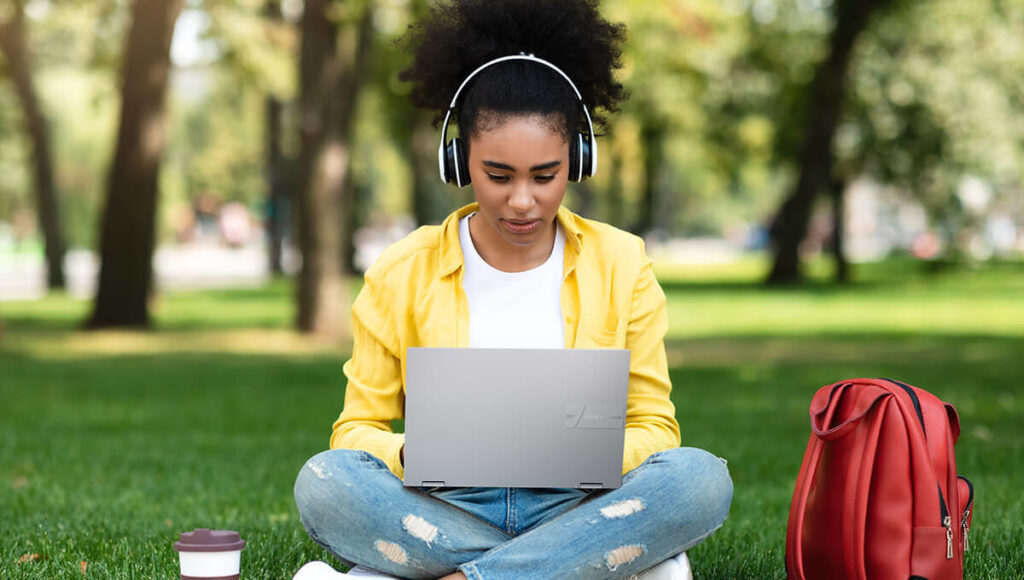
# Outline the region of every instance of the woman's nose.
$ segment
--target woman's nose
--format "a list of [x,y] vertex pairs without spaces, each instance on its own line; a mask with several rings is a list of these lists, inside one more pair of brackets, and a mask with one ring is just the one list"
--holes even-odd
[[520,183],[511,191],[508,203],[510,208],[519,213],[526,213],[530,211],[535,204],[534,196],[530,190],[528,183]]

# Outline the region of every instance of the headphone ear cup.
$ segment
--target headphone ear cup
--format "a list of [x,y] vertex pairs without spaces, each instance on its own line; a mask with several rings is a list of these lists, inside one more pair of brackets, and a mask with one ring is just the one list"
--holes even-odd
[[568,181],[577,182],[581,181],[581,177],[579,174],[579,151],[580,135],[577,133],[574,137],[570,139],[568,169]]
[[453,141],[454,151],[453,158],[457,172],[456,171],[457,178],[455,182],[458,187],[463,187],[471,183],[471,179],[468,164],[468,156],[465,145],[465,141],[461,138],[455,138]]
[[440,167],[441,181],[445,183],[451,183],[454,172],[452,169],[450,159],[452,155],[452,141],[441,144],[441,148],[437,150],[437,166]]
[[452,139],[445,147],[443,158],[443,178],[446,183],[452,183],[459,187],[462,187],[470,183],[470,179],[463,141],[459,138]]
[[591,146],[588,137],[578,132],[570,145],[569,160],[569,180],[575,182],[580,182],[590,177],[593,171],[593,159],[591,153]]

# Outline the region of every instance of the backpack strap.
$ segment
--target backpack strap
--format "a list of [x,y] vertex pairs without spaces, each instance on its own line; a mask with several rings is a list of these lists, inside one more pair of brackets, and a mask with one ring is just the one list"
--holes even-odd
[[[793,560],[787,562],[788,573],[790,580],[806,580],[803,565],[802,541],[804,516],[805,516],[810,485],[814,481],[823,448],[823,442],[812,433],[808,440],[801,468],[799,472],[800,476],[795,485],[790,517],[787,528],[787,545],[791,546]],[[830,386],[819,389],[812,400],[811,409],[811,426],[813,431],[815,414],[824,411],[827,415],[823,424],[829,424],[835,411],[835,406],[830,404],[836,391],[845,387],[845,383],[837,383]],[[787,550],[787,561],[791,551]]]
[[[840,439],[859,425],[878,403],[892,396],[887,389],[858,388],[850,394],[855,397],[853,410],[838,424],[833,423],[840,401],[846,393],[854,387],[864,387],[856,381],[846,381],[820,388],[812,400],[810,411],[811,433],[800,472],[801,476],[795,487],[792,512],[787,530],[787,543],[792,546],[793,559],[789,564],[791,579],[804,580],[802,544],[803,522],[811,487],[815,479],[823,450],[826,442]],[[865,480],[869,485],[872,471],[872,458],[877,445],[878,427],[873,425],[873,433],[870,441],[857,454],[860,458],[859,480]],[[848,521],[854,521],[851,512],[857,513],[858,508],[866,513],[867,496],[858,497],[856,492],[861,483],[847,485],[847,495],[844,505]],[[865,577],[862,563],[858,564],[850,551],[845,551],[847,555],[844,562],[847,573],[852,577]],[[865,517],[860,517],[850,539],[863,552],[866,522]]]

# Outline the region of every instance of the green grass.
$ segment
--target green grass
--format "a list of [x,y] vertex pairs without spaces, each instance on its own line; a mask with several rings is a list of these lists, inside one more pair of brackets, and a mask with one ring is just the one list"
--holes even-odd
[[[166,294],[156,302],[157,333],[76,331],[90,305],[58,295],[34,302],[0,303],[0,402],[0,578],[81,578],[80,561],[88,562],[86,578],[176,578],[175,536],[196,526],[238,529],[249,543],[242,557],[245,578],[288,578],[305,560],[330,558],[302,532],[290,495],[295,474],[306,458],[323,448],[343,400],[345,346],[314,343],[290,334],[290,286],[280,282],[261,289]],[[972,478],[979,492],[970,550],[967,555],[967,578],[1024,578],[1024,390],[1024,268],[1010,263],[984,270],[927,276],[901,262],[858,269],[859,284],[844,289],[817,280],[805,289],[767,290],[756,286],[759,264],[722,269],[661,271],[671,318],[669,353],[678,416],[686,445],[700,446],[728,458],[736,491],[729,521],[716,535],[690,553],[697,578],[782,578],[786,521],[793,485],[808,436],[807,405],[817,386],[853,376],[894,376],[925,388],[958,406],[963,427],[957,455],[960,472]],[[25,554],[40,554],[40,560],[17,563]]]

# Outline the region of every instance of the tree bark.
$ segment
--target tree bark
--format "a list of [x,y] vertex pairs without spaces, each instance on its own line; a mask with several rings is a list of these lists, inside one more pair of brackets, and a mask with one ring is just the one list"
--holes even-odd
[[607,189],[607,216],[605,221],[617,227],[624,229],[628,228],[625,212],[625,181],[622,156],[619,151],[619,147],[611,146],[603,149],[608,152],[603,158],[610,160],[610,185]]
[[63,266],[65,244],[61,224],[58,200],[54,183],[47,122],[40,106],[32,79],[31,61],[27,45],[23,6],[23,2],[12,2],[10,20],[0,22],[0,51],[7,61],[10,75],[23,110],[27,140],[32,145],[33,172],[36,207],[39,223],[43,234],[47,269],[47,287],[52,290],[65,288],[65,278]]
[[414,216],[417,225],[439,224],[449,212],[445,211],[451,203],[442,203],[440,191],[442,186],[439,176],[436,151],[439,141],[439,134],[432,126],[428,117],[417,112],[411,137],[407,142],[405,153],[409,158],[413,175],[412,191]]
[[643,124],[640,136],[643,149],[644,179],[644,187],[640,212],[634,232],[640,235],[644,235],[662,225],[658,210],[659,197],[658,192],[658,174],[661,168],[662,158],[662,146],[664,135],[663,125],[651,120]]
[[830,50],[828,56],[818,67],[809,88],[808,113],[797,161],[800,171],[795,187],[778,212],[771,229],[774,248],[774,263],[767,280],[768,284],[789,284],[802,282],[803,278],[799,254],[799,246],[805,236],[815,197],[823,189],[829,187],[834,157],[831,144],[840,115],[851,53],[856,39],[866,27],[873,12],[889,4],[892,0],[837,0],[835,25],[829,39]]
[[102,219],[100,250],[101,265],[93,312],[85,325],[89,328],[116,327],[149,327],[148,299],[152,283],[152,256],[154,247],[158,172],[165,143],[164,104],[170,66],[170,46],[175,22],[182,7],[182,0],[136,0],[132,6],[132,18],[124,54],[121,116],[116,148],[108,182],[108,193]]
[[849,264],[845,254],[845,194],[846,182],[841,179],[833,179],[830,188],[832,200],[833,219],[831,248],[834,259],[834,279],[837,284],[847,284],[850,280]]
[[281,146],[281,131],[283,104],[273,96],[267,96],[265,100],[266,144],[265,176],[267,187],[266,216],[266,224],[268,259],[268,268],[272,276],[279,276],[283,274],[282,252],[285,218],[284,211],[287,204],[284,189],[284,167]]
[[[282,262],[283,238],[286,221],[285,210],[287,202],[284,187],[284,158],[282,152],[282,127],[283,103],[271,93],[265,97],[265,178],[267,190],[265,217],[269,273],[275,277],[282,275],[284,271]],[[267,0],[264,5],[263,12],[267,19],[277,23],[283,20],[279,0]]]
[[361,2],[356,24],[332,22],[328,15],[330,0],[307,0],[301,22],[302,36],[300,64],[302,143],[298,213],[298,230],[302,261],[297,288],[297,308],[296,326],[301,332],[330,337],[342,336],[345,326],[342,319],[342,291],[345,272],[342,239],[349,234],[346,208],[351,206],[344,198],[350,165],[350,145],[355,107],[369,51],[372,31],[371,2]]

